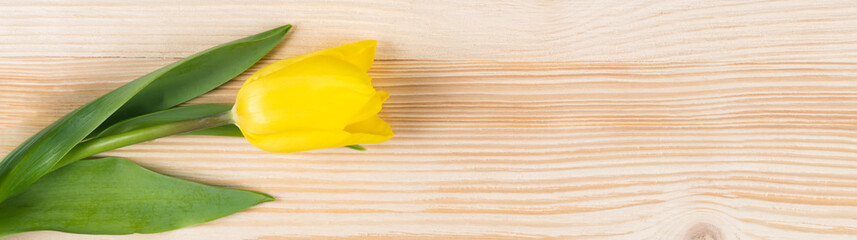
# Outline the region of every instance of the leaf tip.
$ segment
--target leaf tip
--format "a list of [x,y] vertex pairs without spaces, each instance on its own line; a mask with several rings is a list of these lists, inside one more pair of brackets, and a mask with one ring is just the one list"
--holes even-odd
[[289,31],[293,26],[294,25],[288,24],[272,29],[279,32],[281,32],[280,31],[284,33]]
[[347,145],[349,146],[345,146],[345,147],[355,150],[361,151],[365,151],[368,150],[364,147],[360,145]]
[[259,193],[262,197],[262,201],[260,202],[269,202],[274,201],[277,199],[272,196],[264,193],[259,192],[258,195]]

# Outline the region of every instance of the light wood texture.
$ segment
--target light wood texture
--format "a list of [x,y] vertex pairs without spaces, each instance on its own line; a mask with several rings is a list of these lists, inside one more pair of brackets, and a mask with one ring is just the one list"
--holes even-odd
[[[262,191],[274,195],[278,200],[206,224],[161,234],[118,236],[93,236],[46,232],[18,234],[7,239],[651,239],[856,239],[857,231],[857,3],[851,1],[377,1],[265,1],[250,3],[222,1],[170,1],[134,2],[95,0],[87,1],[5,1],[0,4],[0,129],[0,153],[4,154],[31,135],[69,111],[134,78],[207,47],[287,23],[296,24],[295,32],[262,63],[370,37],[379,40],[378,59],[371,73],[376,87],[392,94],[381,115],[392,124],[397,136],[387,143],[366,146],[371,150],[358,152],[342,148],[291,154],[267,154],[234,137],[171,137],[113,151],[104,155],[123,156],[161,173],[210,184]],[[246,74],[193,102],[198,103],[230,103]]]

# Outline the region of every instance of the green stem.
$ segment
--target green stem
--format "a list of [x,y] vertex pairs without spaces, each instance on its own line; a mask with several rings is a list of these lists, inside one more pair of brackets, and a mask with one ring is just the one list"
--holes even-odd
[[73,162],[96,154],[126,146],[168,136],[209,128],[225,125],[232,123],[231,112],[228,111],[223,113],[200,118],[168,123],[134,130],[118,134],[92,139],[78,144],[57,163],[52,170],[57,169]]

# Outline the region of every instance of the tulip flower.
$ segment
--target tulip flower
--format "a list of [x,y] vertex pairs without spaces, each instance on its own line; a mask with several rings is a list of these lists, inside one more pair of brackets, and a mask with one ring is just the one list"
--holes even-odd
[[113,149],[177,134],[244,137],[253,145],[270,152],[291,152],[343,146],[365,151],[359,144],[384,142],[394,136],[390,126],[377,115],[389,94],[374,89],[367,73],[374,60],[376,40],[362,41],[278,61],[263,68],[247,79],[239,91],[234,105],[205,104],[188,106],[182,104],[231,80],[252,66],[279,43],[292,26],[286,25],[251,36],[216,46],[168,65],[136,79],[74,110],[37,133],[13,150],[0,161],[0,237],[27,231],[45,230],[92,234],[122,234],[162,232],[210,221],[274,199],[265,193],[208,186],[157,174],[121,158],[104,158],[81,162],[76,161]]
[[365,40],[278,61],[263,68],[247,79],[239,91],[232,112],[233,120],[250,143],[261,149],[272,152],[291,152],[352,145],[384,142],[392,137],[393,133],[389,125],[376,115],[381,109],[383,102],[390,96],[387,92],[375,90],[367,73],[374,60],[376,40]]
[[389,93],[375,90],[367,73],[373,63],[376,41],[366,40],[281,60],[264,67],[247,79],[239,91],[234,106],[212,105],[193,105],[175,108],[145,115],[119,122],[94,137],[75,146],[53,167],[56,169],[83,158],[114,149],[167,136],[214,128],[235,123],[239,129],[226,134],[206,134],[211,135],[244,136],[250,143],[263,150],[274,152],[293,152],[316,149],[346,146],[361,150],[359,145],[384,142],[394,136],[390,126],[377,115]]

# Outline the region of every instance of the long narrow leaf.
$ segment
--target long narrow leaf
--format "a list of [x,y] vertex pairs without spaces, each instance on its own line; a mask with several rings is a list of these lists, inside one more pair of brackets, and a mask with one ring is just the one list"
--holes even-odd
[[201,135],[216,136],[239,137],[244,137],[243,133],[240,130],[237,126],[233,124],[228,124],[230,125],[225,125],[217,127],[199,130],[183,134],[181,135]]
[[52,172],[41,179],[21,193],[0,204],[0,237],[21,232],[43,230],[51,230],[75,233],[104,234],[156,233],[185,227],[213,220],[245,209],[260,203],[273,200],[270,196],[255,192],[214,187],[169,177],[152,172],[121,158],[106,158],[102,159],[79,161]]
[[152,113],[128,119],[119,122],[105,129],[93,138],[99,138],[122,133],[138,129],[174,122],[201,118],[220,114],[231,110],[232,106],[226,105],[204,104],[202,105],[192,105],[179,107]]
[[27,140],[9,153],[0,164],[0,202],[20,192],[50,171],[55,164],[76,144],[92,133],[98,127],[105,128],[125,118],[164,109],[201,94],[227,81],[251,66],[282,40],[290,26],[287,25],[246,38],[221,45],[194,55],[162,68],[137,79],[89,103],[66,115]]
[[[203,105],[192,105],[174,108],[144,115],[124,120],[109,127],[93,138],[94,139],[113,135],[148,127],[180,121],[195,119],[211,116],[223,113],[231,110],[232,106],[227,105],[205,104]],[[181,134],[182,135],[202,135],[215,136],[244,137],[240,129],[235,124],[229,124],[221,126],[199,130]],[[345,147],[361,151],[367,150],[359,145],[350,145]]]
[[238,40],[209,49],[184,59],[170,71],[160,76],[158,80],[152,83],[138,93],[101,124],[93,134],[95,134],[117,122],[130,118],[167,109],[185,102],[212,90],[241,74],[257,62],[279,43],[292,25],[286,25],[246,38]]
[[[194,119],[220,114],[231,110],[232,106],[226,105],[204,104],[202,105],[192,105],[173,108],[144,115],[124,120],[113,125],[107,128],[91,139],[94,139],[119,134],[137,129],[179,121]],[[189,132],[181,135],[200,135],[219,136],[244,137],[239,128],[233,124],[221,126]]]

